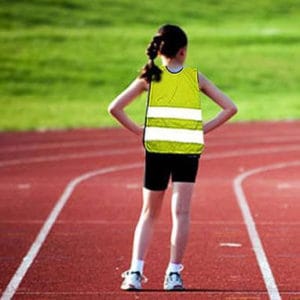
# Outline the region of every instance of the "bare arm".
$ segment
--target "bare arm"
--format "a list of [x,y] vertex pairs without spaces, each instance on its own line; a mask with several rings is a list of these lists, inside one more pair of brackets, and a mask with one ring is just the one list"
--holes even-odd
[[237,107],[228,96],[227,96],[211,82],[207,78],[201,74],[198,75],[199,86],[200,90],[205,94],[223,109],[216,117],[209,121],[204,125],[204,132],[205,134],[213,130],[221,125],[231,118],[235,114],[237,113]]
[[141,135],[143,132],[143,128],[141,127],[128,117],[124,110],[126,106],[140,95],[147,89],[147,83],[142,79],[136,79],[116,98],[112,101],[108,108],[108,112],[122,125],[129,130],[137,135]]

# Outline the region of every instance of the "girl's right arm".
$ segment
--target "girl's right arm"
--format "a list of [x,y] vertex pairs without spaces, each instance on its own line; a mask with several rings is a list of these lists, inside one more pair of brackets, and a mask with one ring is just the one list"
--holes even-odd
[[131,102],[148,89],[148,85],[144,79],[138,78],[131,83],[129,87],[124,90],[119,96],[112,101],[108,108],[108,112],[122,125],[127,129],[139,136],[143,135],[143,128],[130,119],[126,113],[125,114],[124,108]]

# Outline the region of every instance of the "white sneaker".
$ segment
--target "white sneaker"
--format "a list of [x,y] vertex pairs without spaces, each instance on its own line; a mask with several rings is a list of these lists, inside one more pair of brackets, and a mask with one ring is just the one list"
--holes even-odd
[[141,290],[142,286],[142,282],[147,282],[147,278],[144,276],[138,271],[134,272],[129,270],[122,274],[122,278],[124,278],[123,283],[122,281],[121,289],[124,290],[130,291],[131,290]]
[[164,290],[168,290],[169,291],[175,290],[179,291],[180,290],[184,290],[183,282],[181,278],[180,273],[183,269],[183,266],[180,267],[182,268],[178,271],[180,272],[174,272],[166,273],[164,283]]

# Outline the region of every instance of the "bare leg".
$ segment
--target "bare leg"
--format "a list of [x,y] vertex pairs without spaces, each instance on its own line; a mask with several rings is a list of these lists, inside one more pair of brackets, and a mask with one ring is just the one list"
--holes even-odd
[[135,230],[132,255],[132,260],[136,259],[137,260],[144,260],[147,251],[152,237],[154,225],[158,217],[161,210],[164,195],[165,191],[152,191],[145,188],[143,190],[143,205],[140,217]]
[[172,205],[172,219],[173,223],[171,237],[171,241],[170,262],[177,264],[180,264],[183,258],[184,252],[187,244],[189,231],[190,221],[190,206],[194,183],[184,182],[173,182]]

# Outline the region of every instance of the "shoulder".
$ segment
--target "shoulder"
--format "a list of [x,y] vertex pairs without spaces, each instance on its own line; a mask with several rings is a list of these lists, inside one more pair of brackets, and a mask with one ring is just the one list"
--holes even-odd
[[195,67],[187,66],[183,68],[188,72],[194,72],[198,73],[198,69]]
[[190,77],[194,78],[198,79],[198,70],[197,68],[188,66],[189,67],[184,67],[185,73],[186,74],[189,76],[192,76]]
[[186,76],[193,77],[198,76],[198,69],[194,67],[188,66],[184,66],[183,71],[182,70],[181,74],[185,74]]
[[200,90],[207,85],[208,81],[208,80],[202,73],[197,70],[197,74],[199,87]]
[[185,74],[187,74],[191,79],[192,77],[194,81],[195,80],[199,87],[200,89],[200,80],[203,80],[199,78],[201,74],[198,70],[199,69],[195,67],[191,67],[189,66],[184,68],[185,70]]
[[141,92],[143,91],[147,91],[149,89],[149,85],[147,81],[145,79],[141,78],[137,77],[139,78],[137,78],[131,83],[131,87],[132,87],[141,91]]

